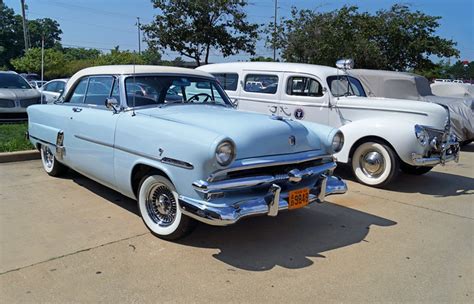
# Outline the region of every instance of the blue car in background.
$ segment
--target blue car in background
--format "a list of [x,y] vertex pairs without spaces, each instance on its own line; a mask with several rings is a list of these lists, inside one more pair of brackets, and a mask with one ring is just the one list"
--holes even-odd
[[215,78],[206,72],[170,67],[125,65],[92,67],[80,71],[71,78],[59,100],[52,104],[35,105],[28,108],[29,127],[28,138],[40,150],[44,169],[49,175],[58,176],[70,168],[129,197],[137,200],[140,214],[145,224],[154,235],[169,240],[180,238],[191,231],[196,221],[222,226],[232,224],[243,218],[259,215],[276,216],[280,211],[301,208],[313,202],[323,202],[327,195],[345,193],[347,189],[345,182],[331,174],[337,165],[332,155],[342,149],[344,137],[338,129],[312,123],[304,123],[273,116],[237,111]]

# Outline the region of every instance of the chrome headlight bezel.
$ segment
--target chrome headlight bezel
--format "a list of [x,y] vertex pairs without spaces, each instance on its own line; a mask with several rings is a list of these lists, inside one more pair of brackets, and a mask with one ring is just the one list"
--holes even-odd
[[224,140],[217,145],[215,152],[215,158],[217,162],[219,165],[224,167],[229,165],[234,161],[236,154],[235,144],[232,141],[228,140]]
[[341,151],[343,147],[344,143],[344,136],[342,132],[341,131],[337,131],[334,135],[331,141],[331,149],[332,153],[337,153]]
[[419,125],[415,125],[414,129],[415,133],[415,135],[420,145],[421,145],[424,147],[425,147],[429,144],[430,140],[430,136],[427,130],[423,126]]

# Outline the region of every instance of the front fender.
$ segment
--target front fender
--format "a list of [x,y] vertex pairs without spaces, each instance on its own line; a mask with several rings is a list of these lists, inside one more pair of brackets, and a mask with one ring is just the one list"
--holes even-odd
[[424,152],[424,148],[419,144],[414,132],[414,122],[405,120],[388,118],[384,117],[383,119],[373,118],[360,120],[346,124],[340,128],[345,137],[345,142],[342,150],[335,155],[338,161],[345,163],[349,162],[351,149],[362,139],[368,137],[376,137],[386,141],[393,147],[395,151],[402,161],[409,164],[412,164],[412,153],[422,154]]

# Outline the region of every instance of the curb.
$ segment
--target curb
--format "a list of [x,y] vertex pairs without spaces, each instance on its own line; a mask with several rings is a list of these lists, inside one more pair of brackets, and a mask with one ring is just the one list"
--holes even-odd
[[0,153],[0,163],[14,162],[32,160],[38,159],[42,158],[38,150],[26,150],[28,151],[8,152],[4,152]]

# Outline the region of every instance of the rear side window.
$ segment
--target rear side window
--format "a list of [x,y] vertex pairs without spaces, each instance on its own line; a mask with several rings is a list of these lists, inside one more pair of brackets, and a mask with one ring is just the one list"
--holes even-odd
[[274,94],[277,92],[278,84],[278,76],[274,75],[256,74],[248,74],[245,79],[244,91],[250,92],[270,94]]
[[220,84],[224,89],[224,90],[235,91],[237,90],[238,82],[238,74],[234,73],[216,73],[214,74],[213,74],[217,79]]
[[54,82],[51,82],[44,86],[43,89],[44,91],[53,92],[57,92],[57,86],[58,82],[56,81],[52,81]]
[[86,91],[89,78],[86,77],[86,78],[81,79],[75,88],[69,100],[70,103],[83,103]]
[[306,77],[290,77],[288,80],[286,93],[289,95],[304,96],[319,97],[323,96],[322,87],[320,83],[314,79]]
[[104,77],[90,77],[86,95],[84,103],[87,104],[94,105],[105,106],[105,100],[109,97],[112,90],[113,82],[114,78],[110,76]]

